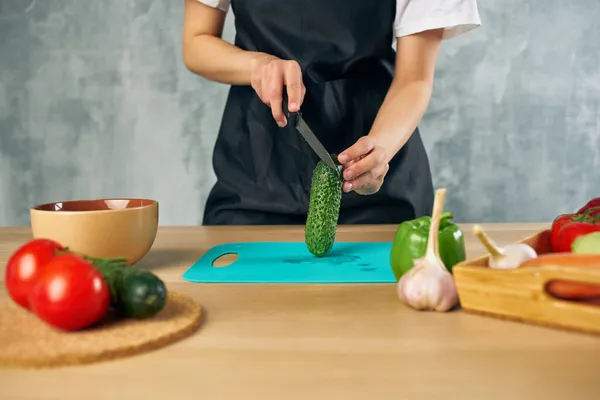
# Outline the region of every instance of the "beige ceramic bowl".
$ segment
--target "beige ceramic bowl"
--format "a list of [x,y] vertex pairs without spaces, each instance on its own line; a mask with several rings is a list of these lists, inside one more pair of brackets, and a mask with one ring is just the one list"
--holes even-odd
[[30,210],[31,224],[34,238],[51,238],[74,252],[94,257],[115,258],[122,257],[127,259],[127,264],[134,264],[147,254],[152,246],[156,236],[158,227],[158,202],[153,200],[124,198],[120,199],[78,200],[49,203],[36,206]]

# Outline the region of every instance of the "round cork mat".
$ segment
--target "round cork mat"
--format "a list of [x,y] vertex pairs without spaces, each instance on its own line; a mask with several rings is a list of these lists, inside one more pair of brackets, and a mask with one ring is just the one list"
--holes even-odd
[[155,317],[139,320],[123,318],[119,319],[109,316],[96,326],[73,332],[63,332],[49,326],[32,313],[18,306],[10,300],[0,301],[0,367],[43,368],[86,364],[125,357],[155,349],[177,341],[195,332],[201,323],[202,307],[190,297],[181,294],[169,292],[165,307]]

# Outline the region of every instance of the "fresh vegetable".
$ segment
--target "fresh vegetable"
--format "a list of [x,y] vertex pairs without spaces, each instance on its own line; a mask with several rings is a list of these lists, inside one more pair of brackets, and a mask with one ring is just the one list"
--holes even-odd
[[446,189],[438,189],[435,194],[434,206],[429,229],[426,251],[423,257],[414,260],[414,266],[400,278],[397,284],[398,295],[402,302],[411,307],[418,310],[427,310],[443,312],[448,311],[458,303],[458,293],[452,276],[440,257],[439,252],[439,235],[440,221],[445,198]]
[[60,244],[54,241],[46,239],[35,239],[18,248],[10,257],[6,266],[5,275],[5,284],[9,295],[14,302],[26,309],[30,309],[28,301],[28,295],[32,287],[44,266],[63,248]]
[[[414,259],[422,258],[425,254],[431,225],[431,216],[423,216],[412,220],[403,222],[397,228],[390,255],[390,261],[393,272],[397,280],[412,268]],[[446,268],[451,271],[454,266],[466,259],[466,251],[463,233],[459,227],[451,221],[453,216],[451,212],[441,212],[440,222],[437,239],[439,244],[439,254]]]
[[[572,222],[565,224],[559,231],[557,239],[557,247],[555,252],[571,252],[573,242],[579,237],[595,232],[600,232],[600,220],[591,220],[593,221]],[[600,216],[595,217],[600,219]]]
[[546,291],[554,297],[565,300],[584,301],[589,300],[600,299],[600,285],[561,280],[551,280],[546,286]]
[[575,239],[572,245],[572,252],[578,254],[600,254],[600,232],[594,232],[579,237]]
[[89,257],[75,254],[58,243],[48,239],[35,239],[22,246],[10,256],[6,269],[6,286],[10,297],[21,307],[32,310],[40,319],[57,328],[65,330],[75,330],[84,328],[98,322],[111,306],[121,315],[134,318],[150,318],[164,308],[166,301],[166,287],[160,279],[149,271],[139,269],[125,265],[123,259],[109,259]]
[[110,294],[109,289],[101,275],[91,263],[76,255],[68,253],[64,253],[56,256],[49,261],[40,272],[28,296],[30,306],[37,316],[48,324],[60,329],[70,331],[85,328],[101,320],[106,313],[110,303]]
[[167,291],[164,283],[155,275],[149,271],[124,265],[122,259],[105,259],[86,257],[102,275],[105,281],[109,285],[111,296],[111,303],[116,311],[128,317],[141,319],[151,317],[155,315],[164,308],[166,301],[166,297]]
[[475,225],[473,228],[473,233],[487,249],[491,255],[488,261],[488,267],[496,269],[513,269],[518,267],[525,261],[537,257],[537,252],[530,246],[523,243],[509,244],[501,248],[496,245],[484,232],[480,225]]
[[322,257],[328,254],[331,250],[334,244],[341,201],[343,180],[341,173],[342,166],[338,163],[336,155],[331,155],[339,169],[334,170],[321,160],[317,164],[313,172],[311,185],[309,207],[305,229],[305,242],[309,251],[315,256]]
[[600,267],[600,256],[593,254],[576,254],[569,252],[563,252],[561,253],[551,253],[541,254],[534,259],[528,260],[522,263],[521,267],[539,266],[548,265],[564,265],[570,266],[593,267],[591,268]]
[[588,201],[584,206],[579,209],[577,213],[580,214],[584,213],[587,210],[591,208],[596,208],[598,211],[596,212],[600,212],[600,201],[600,197],[596,197]]
[[[551,295],[557,298],[568,300],[584,301],[600,299],[600,285],[596,284],[578,282],[562,280],[551,280],[546,286],[546,291]],[[568,252],[564,253],[550,253],[539,255],[537,258],[526,261],[519,267],[540,267],[546,265],[553,265],[562,266],[560,265],[594,268],[600,269],[600,256],[595,254],[576,254]]]
[[584,210],[582,213],[564,214],[559,216],[553,221],[551,229],[551,247],[554,252],[558,252],[565,251],[559,240],[559,233],[564,226],[575,222],[584,222],[582,223],[590,222],[592,223],[600,217],[600,207],[595,207]]

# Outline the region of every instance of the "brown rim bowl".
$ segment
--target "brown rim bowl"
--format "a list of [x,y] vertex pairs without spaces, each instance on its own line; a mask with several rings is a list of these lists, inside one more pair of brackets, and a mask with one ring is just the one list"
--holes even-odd
[[153,245],[157,233],[159,214],[157,201],[149,199],[127,198],[108,198],[89,200],[75,200],[47,203],[36,206],[30,209],[31,226],[34,238],[45,238],[53,240],[68,248],[74,252],[92,257],[107,258],[125,258],[128,265],[135,264],[147,254]]

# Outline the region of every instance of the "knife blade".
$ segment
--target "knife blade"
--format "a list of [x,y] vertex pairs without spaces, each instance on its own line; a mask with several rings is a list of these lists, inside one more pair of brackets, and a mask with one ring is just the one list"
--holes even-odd
[[289,112],[287,105],[288,101],[285,87],[284,86],[283,101],[283,109],[289,124],[295,128],[305,140],[320,159],[330,167],[339,172],[339,170],[332,158],[330,154],[325,148],[307,124],[303,118],[301,112]]

